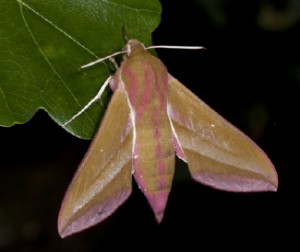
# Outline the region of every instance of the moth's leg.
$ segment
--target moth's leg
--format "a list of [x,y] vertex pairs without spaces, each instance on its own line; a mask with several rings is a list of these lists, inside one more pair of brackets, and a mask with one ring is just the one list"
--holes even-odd
[[72,117],[66,122],[62,125],[63,127],[70,123],[71,122],[79,116],[89,108],[95,101],[100,100],[103,93],[105,89],[108,85],[110,82],[112,78],[112,76],[109,76],[107,80],[105,82],[101,87],[100,89],[94,98],[90,100],[90,102],[83,107],[79,112]]
[[114,57],[112,57],[108,59],[113,63],[113,64],[116,70],[120,67],[119,66],[117,62]]

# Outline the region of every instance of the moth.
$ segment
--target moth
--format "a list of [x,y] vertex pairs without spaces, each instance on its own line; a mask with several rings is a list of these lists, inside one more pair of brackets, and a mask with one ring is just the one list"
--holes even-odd
[[276,191],[278,186],[277,174],[271,162],[263,151],[249,138],[219,115],[170,74],[165,66],[159,59],[148,52],[143,44],[133,39],[128,41],[125,51],[118,52],[127,54],[113,77],[109,78],[104,86],[109,84],[114,93],[112,97],[100,126],[64,197],[58,219],[58,229],[61,237],[65,237],[90,227],[102,221],[114,212],[129,196],[132,190],[132,175],[151,206],[158,223],[162,221],[174,174],[175,164],[175,155],[187,163],[192,178],[199,183],[221,190],[239,192]]

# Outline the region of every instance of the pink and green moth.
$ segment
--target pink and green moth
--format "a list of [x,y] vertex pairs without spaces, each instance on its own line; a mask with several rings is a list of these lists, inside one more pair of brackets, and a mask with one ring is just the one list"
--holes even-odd
[[[157,58],[148,53],[143,44],[133,39],[127,43],[126,50],[112,55],[104,59],[123,53],[127,55],[114,75],[108,79],[98,94],[82,111],[98,98],[103,90],[108,84],[114,92],[98,131],[76,173],[64,197],[58,219],[58,230],[62,238],[90,227],[102,221],[114,212],[129,196],[132,190],[132,175],[148,201],[155,215],[157,222],[161,222],[171,187],[175,166],[175,155],[187,163],[192,177],[196,181],[214,188],[234,192],[276,191],[278,184],[277,174],[271,162],[263,151],[249,138],[219,115],[172,76],[168,72],[164,64]],[[81,112],[69,120],[66,124],[76,118]]]

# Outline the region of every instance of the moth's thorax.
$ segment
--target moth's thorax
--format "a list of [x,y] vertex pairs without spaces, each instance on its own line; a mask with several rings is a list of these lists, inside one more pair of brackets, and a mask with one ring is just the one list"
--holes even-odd
[[[139,42],[137,44],[131,45],[131,54],[122,62],[121,66],[117,72],[115,77],[118,88],[124,88],[128,95],[132,108],[136,111],[137,119],[146,113],[150,109],[157,109],[166,111],[167,98],[168,92],[168,75],[167,70],[163,63],[157,58],[148,53]],[[133,39],[133,43],[135,43]]]

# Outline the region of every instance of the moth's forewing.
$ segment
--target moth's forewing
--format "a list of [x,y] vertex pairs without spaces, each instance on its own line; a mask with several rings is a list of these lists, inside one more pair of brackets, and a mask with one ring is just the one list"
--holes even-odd
[[170,88],[168,102],[168,112],[172,125],[174,138],[178,144],[180,151],[184,153],[185,158],[192,176],[195,180],[203,184],[211,186],[215,188],[230,191],[276,191],[278,184],[277,174],[273,165],[266,155],[252,140],[231,124],[219,115],[173,77],[170,74],[169,79]]

